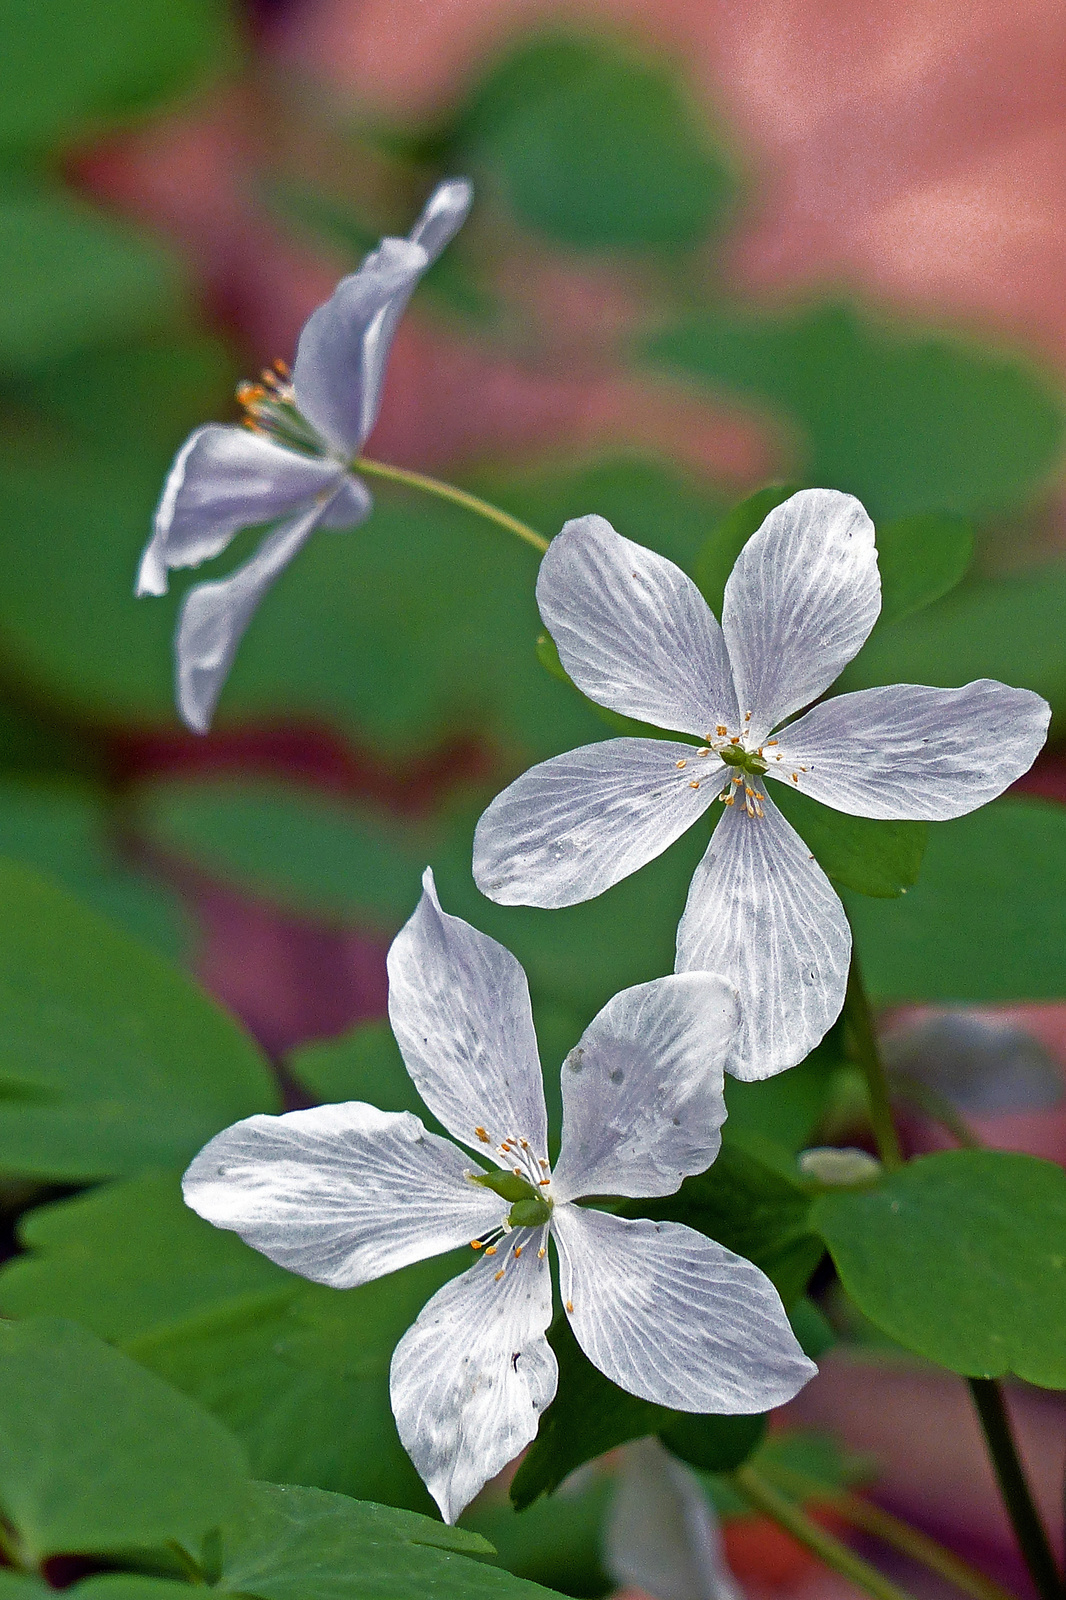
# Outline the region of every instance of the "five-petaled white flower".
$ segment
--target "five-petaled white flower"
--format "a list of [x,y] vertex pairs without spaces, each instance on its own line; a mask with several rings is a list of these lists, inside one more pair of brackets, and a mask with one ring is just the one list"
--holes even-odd
[[756,1413],[789,1400],[816,1371],[793,1336],[776,1290],[759,1269],[703,1235],[681,1224],[620,1217],[574,1204],[585,1195],[651,1197],[669,1194],[715,1159],[724,1115],[722,1062],[736,1024],[737,998],[724,980],[704,972],[667,977],[620,992],[594,1019],[562,1067],[564,1120],[561,1154],[550,1169],[542,1078],[525,975],[516,959],[495,941],[440,908],[429,871],[418,908],[389,950],[390,1019],[408,1069],[426,1104],[450,1133],[494,1166],[488,1173],[409,1112],[387,1113],[358,1102],[246,1119],[218,1135],[190,1165],[183,1184],[188,1205],[216,1225],[234,1230],[273,1261],[317,1281],[345,1289],[472,1241],[479,1259],[436,1293],[398,1344],[391,1364],[391,1397],[400,1437],[447,1521],[453,1521],[476,1492],[530,1441],[557,1387],[557,1362],[544,1334],[553,1315],[548,1236],[558,1251],[561,1292],[575,1337],[591,1361],[620,1387],[662,1405],[693,1412]]
[[238,391],[247,427],[209,425],[194,431],[175,458],[156,512],[153,535],[141,558],[136,594],[166,594],[169,569],[192,567],[220,554],[243,527],[276,522],[255,555],[229,577],[194,587],[184,601],[175,640],[178,709],[188,726],[206,732],[240,640],[266,590],[302,547],[316,527],[347,529],[365,520],[372,507],[371,493],[351,469],[378,416],[389,350],[399,319],[420,277],[454,236],[469,211],[473,191],[467,180],[452,180],[437,187],[407,239],[386,238],[308,319],[300,335],[292,374],[282,362],[258,384],[242,384]]
[[880,587],[873,525],[858,500],[836,491],[808,489],[777,506],[742,549],[726,586],[721,627],[693,582],[674,563],[622,537],[600,516],[567,522],[542,561],[537,589],[540,610],[568,674],[590,698],[616,711],[700,739],[701,745],[633,737],[603,741],[548,760],[524,774],[492,802],[478,823],[473,872],[481,891],[499,903],[559,907],[590,899],[660,854],[718,800],[725,802],[710,844],[694,876],[677,937],[676,971],[709,970],[727,977],[741,997],[741,1026],[727,1069],[746,1080],[766,1077],[802,1060],[837,1017],[843,1003],[852,940],[843,907],[820,866],[765,792],[771,777],[845,813],[872,818],[941,820],[965,814],[995,797],[1029,768],[1045,739],[1050,711],[1039,695],[984,679],[953,690],[900,684],[822,700],[793,723],[785,720],[820,697],[865,642],[880,612]]

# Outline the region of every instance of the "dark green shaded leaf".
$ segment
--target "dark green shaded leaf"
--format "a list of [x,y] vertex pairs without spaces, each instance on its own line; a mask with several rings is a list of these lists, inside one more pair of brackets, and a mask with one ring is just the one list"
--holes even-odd
[[0,253],[4,262],[4,293],[0,300],[0,372],[17,373],[112,337],[145,332],[165,325],[181,303],[183,288],[180,270],[164,249],[129,226],[105,216],[65,191],[27,188],[0,188]]
[[87,123],[129,114],[178,91],[208,70],[217,71],[230,54],[232,37],[228,9],[217,0],[95,0],[90,8],[76,0],[35,0],[31,7],[14,0],[2,0],[0,7],[0,56],[5,62],[5,92],[0,110],[0,145],[49,145],[70,138]]
[[928,836],[928,824],[914,821],[889,821],[852,816],[824,805],[779,783],[771,791],[773,798],[829,877],[841,886],[875,898],[898,898],[917,882]]
[[832,1033],[802,1062],[785,1072],[758,1082],[744,1082],[727,1075],[725,1089],[728,1116],[722,1136],[731,1143],[735,1136],[753,1136],[772,1142],[794,1155],[810,1143],[830,1103],[842,1064],[835,1037]]
[[709,1416],[678,1413],[672,1421],[660,1431],[660,1437],[671,1452],[696,1468],[710,1472],[729,1472],[742,1465],[760,1444],[766,1432],[766,1415]]
[[881,629],[931,604],[955,587],[965,574],[973,556],[973,529],[964,518],[942,514],[924,514],[900,518],[880,524],[875,532],[882,591],[882,609],[876,626]]
[[1012,505],[1030,494],[1053,467],[1063,444],[1063,407],[1047,380],[1030,368],[962,341],[878,323],[847,306],[822,304],[774,317],[722,309],[708,311],[651,341],[648,352],[657,363],[704,380],[711,386],[762,399],[802,429],[801,472],[808,481],[856,493],[876,520],[945,510],[966,515]]
[[58,889],[15,862],[0,862],[0,912],[5,930],[0,969],[0,1169],[55,1178],[85,1178],[136,1172],[150,1166],[183,1165],[219,1129],[251,1112],[276,1109],[276,1089],[253,1041],[187,978]]
[[44,1319],[0,1327],[0,1507],[34,1561],[58,1553],[96,1553],[175,1540],[196,1545],[204,1533],[237,1509],[248,1488],[239,1444],[201,1409],[74,1323]]
[[522,222],[578,249],[679,248],[699,243],[722,217],[733,188],[726,165],[664,68],[628,55],[609,42],[547,36],[522,45],[483,82],[470,105],[461,114],[453,145],[460,165],[487,168]]
[[950,1151],[918,1159],[882,1179],[876,1188],[821,1196],[813,1205],[812,1220],[825,1239],[845,1289],[865,1316],[895,1341],[963,1375],[995,1377],[1011,1372],[1045,1388],[1066,1388],[1066,1349],[1062,1336],[1062,1308],[1066,1301],[1066,1171],[1036,1157],[996,1151]]
[[481,1496],[462,1516],[462,1525],[483,1535],[495,1547],[497,1563],[519,1576],[585,1600],[597,1600],[615,1588],[602,1566],[602,1529],[615,1488],[611,1473],[596,1473],[580,1483],[569,1485],[563,1494],[540,1499],[519,1512],[509,1499],[498,1499],[491,1493]]
[[1066,995],[1066,967],[1061,954],[1066,946],[1066,811],[1052,804],[1028,799],[1001,799],[969,815],[932,826],[920,883],[901,900],[877,902],[848,898],[847,905],[869,988],[878,1001],[967,1001],[1056,999]]
[[771,510],[802,488],[800,484],[775,484],[757,491],[731,508],[714,527],[699,550],[693,568],[693,577],[718,620],[722,617],[725,586],[736,560],[747,541],[759,528]]

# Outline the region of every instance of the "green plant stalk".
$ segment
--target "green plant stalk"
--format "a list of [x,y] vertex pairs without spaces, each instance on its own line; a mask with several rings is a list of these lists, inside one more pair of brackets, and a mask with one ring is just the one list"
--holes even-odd
[[435,478],[361,457],[356,457],[351,464],[352,470],[367,476],[376,477],[422,491],[455,504],[506,529],[541,553],[547,550],[549,541],[529,526],[487,501]]
[[807,1515],[804,1510],[770,1483],[748,1464],[728,1475],[728,1480],[740,1496],[757,1510],[768,1516],[814,1554],[827,1566],[853,1582],[876,1600],[914,1600],[910,1593],[894,1583]]
[[881,1162],[887,1170],[898,1169],[904,1162],[893,1115],[887,1081],[880,1055],[871,1008],[862,978],[857,955],[853,946],[843,1009],[844,1020],[849,1029],[857,1062],[863,1071],[867,1087],[869,1114]]
[[1043,1600],[1061,1600],[1064,1590],[1050,1542],[1034,1500],[1020,1460],[1001,1386],[997,1380],[988,1378],[968,1378],[968,1382],[986,1440],[1002,1498],[1033,1583]]
[[976,1600],[1017,1600],[1010,1592],[926,1534],[862,1497],[844,1489],[831,1488],[806,1475],[784,1467],[767,1464],[761,1468],[766,1477],[786,1491],[806,1501],[814,1501],[831,1507],[845,1520],[918,1562]]

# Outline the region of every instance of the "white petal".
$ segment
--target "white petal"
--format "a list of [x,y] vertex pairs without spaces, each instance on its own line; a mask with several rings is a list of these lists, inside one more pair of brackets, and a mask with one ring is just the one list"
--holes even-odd
[[447,1141],[428,1132],[411,1112],[389,1113],[360,1102],[326,1105],[278,1116],[254,1115],[219,1133],[192,1162],[182,1182],[186,1204],[216,1226],[236,1232],[250,1245],[288,1270],[337,1288],[350,1288],[463,1244],[499,1225],[507,1211],[507,1203],[469,1180],[470,1158]]
[[341,280],[330,299],[311,314],[300,335],[292,379],[298,410],[341,455],[352,456],[362,447],[376,420],[390,347],[397,323],[418,281],[430,263],[424,247],[403,239],[387,238],[364,261],[358,271]]
[[437,1292],[394,1350],[390,1374],[391,1399],[400,1439],[448,1523],[453,1523],[480,1488],[520,1452],[536,1434],[541,1413],[556,1394],[558,1370],[555,1356],[544,1335],[552,1314],[551,1276],[544,1250],[548,1230],[515,1230],[492,1258],[486,1257]]
[[195,431],[180,450],[170,470],[155,517],[153,536],[142,557],[136,588],[137,595],[167,593],[169,569],[193,567],[223,552],[239,529],[275,520],[337,484],[340,468],[334,461],[306,456],[280,446],[265,437],[240,427],[209,425]]
[[618,1586],[639,1589],[656,1600],[743,1600],[742,1593],[726,1563],[717,1518],[708,1495],[693,1472],[673,1456],[653,1437],[625,1446],[621,1470],[605,1528],[604,1553],[606,1570]]
[[198,585],[188,592],[183,603],[175,639],[178,709],[190,729],[206,733],[240,641],[268,588],[302,548],[320,520],[329,502],[321,501],[280,525],[266,536],[255,555],[227,578]]
[[686,1175],[704,1171],[716,1157],[726,1111],[723,1093],[723,1063],[732,1045],[739,1015],[736,993],[722,978],[702,972],[667,977],[623,990],[614,996],[592,1021],[562,1066],[563,1132],[560,1157],[553,1171],[552,1194],[560,1201],[593,1194],[656,1196],[675,1192]]
[[750,818],[739,803],[727,808],[694,875],[677,937],[677,971],[707,970],[720,974],[739,991],[741,1024],[726,1070],[745,1080],[765,1078],[801,1061],[819,1041],[838,1016],[843,1004],[851,947],[850,929],[837,893],[801,839],[766,795],[762,800],[763,818]]
[[451,179],[443,182],[436,187],[409,235],[410,242],[421,246],[426,252],[430,263],[436,260],[458,231],[468,215],[473,199],[473,186],[468,179]]
[[540,1064],[526,977],[516,958],[496,941],[440,908],[431,870],[426,869],[419,906],[393,942],[388,955],[390,1021],[410,1075],[425,1103],[453,1135],[501,1165],[514,1165],[497,1152],[501,1142],[512,1137],[527,1139],[536,1158],[546,1157],[547,1123]]
[[361,524],[369,515],[373,508],[373,498],[368,488],[359,478],[349,475],[343,481],[341,487],[321,519],[320,526],[332,530],[348,530]]
[[588,697],[623,714],[702,738],[712,736],[717,723],[736,727],[737,707],[722,631],[695,584],[672,561],[619,535],[603,517],[590,515],[567,522],[543,558],[537,584],[538,605],[568,673]]
[[701,816],[720,791],[724,765],[714,757],[700,758],[692,745],[654,739],[621,738],[584,746],[533,767],[497,796],[480,818],[474,837],[473,874],[481,892],[498,903],[559,907],[591,899],[658,856]]
[[1045,741],[1051,713],[1048,704],[1035,693],[980,679],[956,690],[903,684],[869,689],[824,701],[780,733],[776,749],[763,752],[776,757],[767,773],[841,811],[872,818],[944,820],[966,814],[999,795],[1029,768]]
[[873,524],[858,499],[836,491],[814,489],[798,492],[773,510],[742,550],[725,588],[723,627],[735,678],[741,715],[751,712],[750,733],[758,744],[781,719],[820,696],[861,648],[879,615],[881,600]]
[[775,1287],[757,1267],[698,1232],[676,1223],[624,1219],[588,1209],[557,1206],[552,1223],[560,1257],[560,1287],[574,1334],[591,1362],[618,1386],[649,1401],[685,1411],[730,1414],[757,1414],[790,1400],[817,1371],[795,1339]]

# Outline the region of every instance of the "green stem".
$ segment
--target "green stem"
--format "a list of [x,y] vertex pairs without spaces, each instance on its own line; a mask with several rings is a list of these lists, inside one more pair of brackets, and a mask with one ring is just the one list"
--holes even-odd
[[912,1600],[910,1593],[892,1582],[806,1514],[802,1508],[774,1487],[748,1464],[729,1474],[729,1481],[743,1499],[782,1527],[830,1568],[849,1579],[877,1600]]
[[830,1488],[802,1473],[787,1468],[768,1465],[762,1469],[769,1478],[788,1492],[804,1500],[826,1505],[838,1512],[846,1521],[915,1560],[976,1600],[1016,1600],[1010,1592],[920,1530],[862,1497],[847,1490]]
[[1017,1541],[1035,1587],[1043,1600],[1061,1600],[1063,1588],[1048,1536],[1036,1506],[1020,1460],[1001,1386],[997,1380],[988,1378],[968,1378],[968,1382],[985,1437],[1000,1490]]
[[354,470],[365,475],[383,479],[425,492],[458,505],[469,511],[506,529],[543,554],[548,548],[548,541],[528,525],[481,498],[432,477],[358,456],[351,464]]
[[880,1055],[870,1004],[862,978],[857,955],[853,947],[843,1010],[844,1019],[850,1030],[852,1046],[866,1080],[870,1119],[882,1165],[889,1170],[897,1169],[904,1163],[892,1111],[887,1081]]

